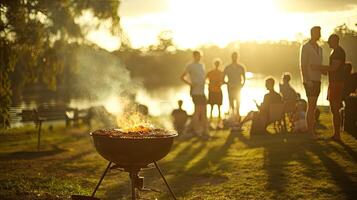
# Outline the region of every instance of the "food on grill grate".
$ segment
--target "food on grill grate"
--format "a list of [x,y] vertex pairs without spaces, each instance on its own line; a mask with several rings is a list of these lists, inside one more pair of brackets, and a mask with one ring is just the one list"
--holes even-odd
[[142,126],[138,126],[128,129],[105,129],[97,130],[92,133],[94,135],[99,135],[111,137],[129,138],[133,138],[162,137],[178,134],[174,131],[169,131],[161,129],[155,128],[150,128]]

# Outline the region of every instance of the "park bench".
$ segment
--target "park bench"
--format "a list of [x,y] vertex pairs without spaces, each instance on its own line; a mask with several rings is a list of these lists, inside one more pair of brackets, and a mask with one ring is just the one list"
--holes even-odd
[[38,140],[37,149],[39,150],[40,146],[41,130],[43,122],[54,121],[64,120],[67,128],[73,121],[73,125],[78,125],[80,120],[84,123],[90,126],[91,115],[88,109],[80,110],[76,108],[71,108],[66,106],[58,105],[43,105],[35,109],[31,109],[23,110],[17,115],[21,116],[21,122],[25,123],[28,122],[33,122],[37,128]]

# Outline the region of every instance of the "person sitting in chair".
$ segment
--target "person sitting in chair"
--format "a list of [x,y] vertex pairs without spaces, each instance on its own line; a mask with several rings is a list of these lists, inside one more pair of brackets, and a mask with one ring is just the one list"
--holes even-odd
[[279,84],[279,87],[280,93],[282,96],[284,104],[284,112],[287,116],[290,123],[293,123],[294,119],[293,120],[296,110],[298,96],[295,90],[291,85],[290,82],[291,78],[291,74],[287,72],[284,72],[282,76],[282,83]]
[[296,101],[297,99],[297,94],[295,90],[290,84],[291,77],[290,73],[284,73],[282,77],[282,82],[283,83],[279,84],[279,89],[284,101]]
[[269,120],[269,107],[273,104],[277,104],[282,103],[282,99],[281,95],[274,90],[274,86],[275,82],[273,78],[267,78],[265,82],[266,89],[269,91],[264,97],[263,103],[261,105],[257,105],[259,111],[252,111],[248,113],[248,114],[243,120],[240,125],[241,126],[245,123],[251,120],[253,121],[251,129],[251,133],[257,133],[259,132],[260,134],[266,132],[266,128],[270,121]]

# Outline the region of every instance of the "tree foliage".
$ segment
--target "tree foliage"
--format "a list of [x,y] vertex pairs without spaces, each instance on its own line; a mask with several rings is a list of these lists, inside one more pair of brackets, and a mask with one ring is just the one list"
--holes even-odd
[[[0,3],[0,44],[1,52],[0,56],[1,62],[0,71],[1,79],[0,92],[1,104],[0,127],[9,127],[9,110],[11,103],[11,95],[19,95],[20,91],[13,94],[11,88],[17,88],[20,90],[26,83],[37,82],[45,83],[50,89],[56,89],[57,76],[63,73],[66,58],[71,55],[71,43],[81,43],[85,42],[84,33],[77,19],[86,11],[92,12],[93,16],[101,20],[110,20],[112,24],[112,33],[120,33],[118,10],[120,2],[112,0],[11,0],[2,0]],[[12,82],[9,77],[14,72],[19,78],[16,82]]]
[[354,30],[350,28],[345,24],[343,24],[341,25],[336,27],[334,31],[336,34],[340,36],[340,41],[341,45],[344,49],[346,52],[346,60],[347,62],[351,62],[353,65],[354,69],[357,69],[356,65],[357,63],[357,58],[356,54],[357,48],[357,32]]

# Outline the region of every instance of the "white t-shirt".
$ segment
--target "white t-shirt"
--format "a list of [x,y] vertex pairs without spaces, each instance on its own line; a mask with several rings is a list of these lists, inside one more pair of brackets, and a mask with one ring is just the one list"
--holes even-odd
[[204,64],[198,63],[191,63],[187,65],[185,69],[185,73],[188,73],[192,84],[191,91],[190,90],[191,95],[204,95],[205,76],[205,68]]
[[[301,47],[300,56],[300,68],[303,82],[312,81],[317,81],[321,82],[321,73],[319,70],[315,70],[311,69],[311,65],[322,65],[323,57],[322,53],[322,49],[319,45],[317,51],[313,46],[310,41],[306,43]],[[305,66],[306,68],[307,69],[302,69],[301,66]]]

